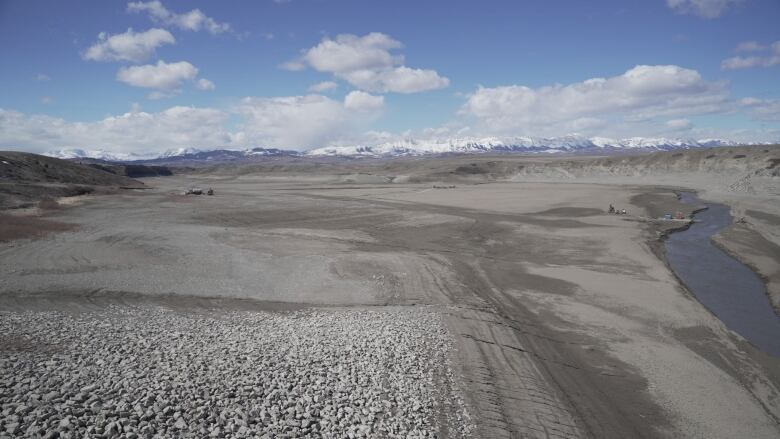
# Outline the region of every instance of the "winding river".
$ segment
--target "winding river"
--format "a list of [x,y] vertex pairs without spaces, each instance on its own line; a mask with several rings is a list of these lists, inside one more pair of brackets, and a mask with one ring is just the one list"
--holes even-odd
[[[723,204],[711,203],[703,203],[708,209],[695,214],[696,221],[689,229],[671,234],[666,242],[666,256],[672,269],[698,299],[702,303],[732,330],[766,353],[780,357],[780,320],[771,307],[764,284],[757,274],[748,267],[730,256],[712,243],[711,236],[733,223],[729,207]],[[681,193],[681,201],[688,204],[703,204],[693,193]]]

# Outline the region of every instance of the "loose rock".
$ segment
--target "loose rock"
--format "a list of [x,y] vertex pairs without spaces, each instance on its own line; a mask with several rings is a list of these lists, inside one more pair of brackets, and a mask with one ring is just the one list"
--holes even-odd
[[[446,426],[450,437],[467,436],[471,428],[460,396],[442,390],[442,379],[451,382],[445,389],[457,389],[447,360],[451,342],[439,312],[433,306],[383,310],[309,310],[283,313],[216,311],[209,313],[186,313],[155,306],[112,305],[108,308],[76,314],[37,311],[0,313],[0,331],[7,340],[26,340],[9,346],[0,345],[0,431],[12,435],[26,434],[35,437],[289,437],[425,437],[438,435],[440,419],[459,419],[459,424]],[[457,416],[451,416],[452,407],[457,407]]]

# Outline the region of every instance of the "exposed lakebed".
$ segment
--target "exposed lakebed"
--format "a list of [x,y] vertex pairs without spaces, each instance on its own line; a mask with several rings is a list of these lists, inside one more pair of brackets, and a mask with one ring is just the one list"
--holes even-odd
[[671,234],[666,243],[666,255],[670,265],[674,271],[699,300],[703,304],[731,329],[763,351],[780,358],[780,318],[774,312],[769,302],[765,285],[755,272],[723,251],[712,243],[711,237],[732,223],[729,207],[722,204],[701,202],[693,193],[682,193],[681,201],[690,204],[702,204],[708,208],[695,214],[696,221],[686,230]]

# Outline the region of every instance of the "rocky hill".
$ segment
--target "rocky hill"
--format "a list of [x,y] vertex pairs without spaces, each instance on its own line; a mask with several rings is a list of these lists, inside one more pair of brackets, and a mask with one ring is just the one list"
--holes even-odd
[[663,182],[665,180],[672,184],[683,184],[694,179],[707,179],[720,190],[753,193],[780,193],[780,145],[764,145],[766,146],[732,147],[663,152],[641,155],[579,159],[561,159],[545,163],[528,162],[517,170],[512,179],[534,178],[551,179],[576,179],[640,181],[647,179]]
[[89,193],[98,188],[143,187],[143,183],[129,177],[75,162],[29,153],[5,151],[0,151],[0,208],[25,207],[33,204],[44,197],[64,197]]

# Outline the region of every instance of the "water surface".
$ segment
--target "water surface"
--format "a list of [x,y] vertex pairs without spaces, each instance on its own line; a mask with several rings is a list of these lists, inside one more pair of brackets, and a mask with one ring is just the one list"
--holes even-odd
[[[764,284],[757,274],[748,267],[727,254],[712,243],[711,236],[733,223],[729,207],[723,204],[711,203],[703,203],[709,208],[695,215],[696,222],[687,230],[671,234],[666,242],[666,256],[672,269],[699,300],[703,304],[731,329],[765,352],[780,357],[780,319],[771,307]],[[683,193],[681,199],[685,203],[701,205],[702,203],[693,193]]]

